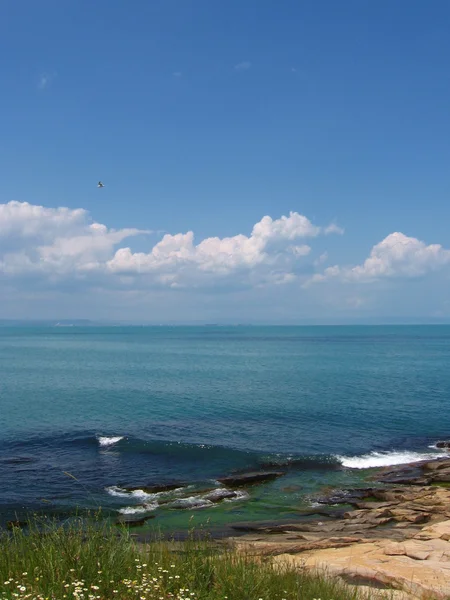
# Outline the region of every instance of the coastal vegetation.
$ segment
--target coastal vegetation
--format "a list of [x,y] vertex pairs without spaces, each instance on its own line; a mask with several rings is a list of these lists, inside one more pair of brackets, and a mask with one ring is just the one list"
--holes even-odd
[[269,559],[256,560],[221,543],[214,542],[192,532],[187,540],[182,542],[156,540],[145,545],[137,542],[127,529],[114,527],[96,519],[89,522],[77,520],[62,525],[48,521],[31,522],[25,529],[14,527],[0,534],[0,598],[11,600],[21,599],[52,600],[69,599],[82,600],[137,599],[142,600],[312,600],[357,600],[361,595],[337,581],[290,567],[274,567]]

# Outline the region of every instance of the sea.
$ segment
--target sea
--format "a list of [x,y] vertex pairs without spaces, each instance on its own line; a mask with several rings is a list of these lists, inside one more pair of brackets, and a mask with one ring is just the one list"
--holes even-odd
[[[450,326],[320,326],[308,327],[211,326],[193,327],[0,327],[0,525],[35,514],[68,520],[74,515],[97,512],[115,522],[130,520],[140,530],[185,531],[193,527],[206,527],[214,533],[229,531],[232,525],[299,520],[314,511],[319,497],[330,490],[361,486],[371,478],[376,468],[441,456],[445,451],[436,449],[436,442],[450,438]],[[226,488],[218,479],[235,474],[275,470],[285,475],[258,485]]]

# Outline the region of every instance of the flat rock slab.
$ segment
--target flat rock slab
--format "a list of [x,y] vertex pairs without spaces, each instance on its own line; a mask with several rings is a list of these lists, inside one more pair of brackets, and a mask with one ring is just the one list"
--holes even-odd
[[[404,592],[412,599],[428,597],[445,600],[450,596],[450,562],[447,556],[440,550],[425,545],[422,553],[420,543],[411,548],[411,554],[421,553],[421,559],[418,560],[407,554],[408,548],[393,548],[391,540],[380,540],[375,542],[361,543],[339,548],[327,548],[304,553],[300,556],[286,554],[275,557],[274,561],[302,568],[324,571],[331,576],[339,576],[346,582],[377,588],[394,589]],[[445,542],[448,546],[450,553],[450,542]]]
[[219,482],[227,486],[234,487],[240,487],[248,485],[251,485],[277,479],[277,478],[282,476],[286,473],[279,471],[265,471],[263,472],[252,472],[241,474],[237,474],[224,477],[218,479]]

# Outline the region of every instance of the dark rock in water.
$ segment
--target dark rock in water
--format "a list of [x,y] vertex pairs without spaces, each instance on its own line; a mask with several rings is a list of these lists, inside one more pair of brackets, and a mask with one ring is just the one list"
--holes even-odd
[[239,495],[235,491],[226,489],[216,489],[203,496],[204,499],[214,503],[217,503],[225,499],[235,498]]
[[219,482],[232,487],[240,487],[248,485],[253,485],[255,484],[273,480],[284,475],[284,472],[276,471],[266,471],[262,472],[253,472],[241,474],[238,474],[220,478],[218,480]]
[[180,488],[185,485],[181,483],[171,483],[169,484],[150,485],[132,486],[121,486],[125,490],[130,492],[134,491],[141,490],[146,493],[150,494],[154,494],[164,492],[172,491],[176,489]]
[[331,471],[342,470],[342,466],[341,463],[311,458],[299,458],[276,460],[272,460],[259,462],[259,467],[264,470],[273,470],[277,469],[290,470],[301,470],[302,472],[306,470],[323,471],[321,470]]
[[436,448],[443,449],[450,449],[450,441],[440,441],[436,443]]
[[148,520],[156,518],[155,517],[155,515],[147,515],[147,516],[140,518],[135,518],[135,519],[127,517],[122,517],[117,520],[116,524],[120,525],[124,525],[128,527],[139,527],[145,525],[145,524]]
[[423,475],[423,466],[420,462],[416,464],[401,465],[384,469],[381,473],[376,476],[377,481],[387,484],[422,485],[427,485],[430,481]]
[[362,489],[337,490],[331,495],[316,498],[316,502],[320,504],[334,505],[337,504],[345,504],[354,505],[371,497],[376,489],[373,488],[366,488]]

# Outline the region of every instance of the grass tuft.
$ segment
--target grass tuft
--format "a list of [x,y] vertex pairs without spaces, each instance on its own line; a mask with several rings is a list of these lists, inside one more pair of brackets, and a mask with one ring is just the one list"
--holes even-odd
[[87,522],[82,520],[63,525],[50,521],[31,522],[25,531],[16,527],[0,534],[0,599],[17,600],[108,600],[112,599],[169,600],[358,600],[357,592],[336,581],[288,567],[274,568],[270,561],[256,561],[243,554],[194,536],[182,543],[156,541],[144,546],[135,542],[125,529],[117,531],[100,520]]

